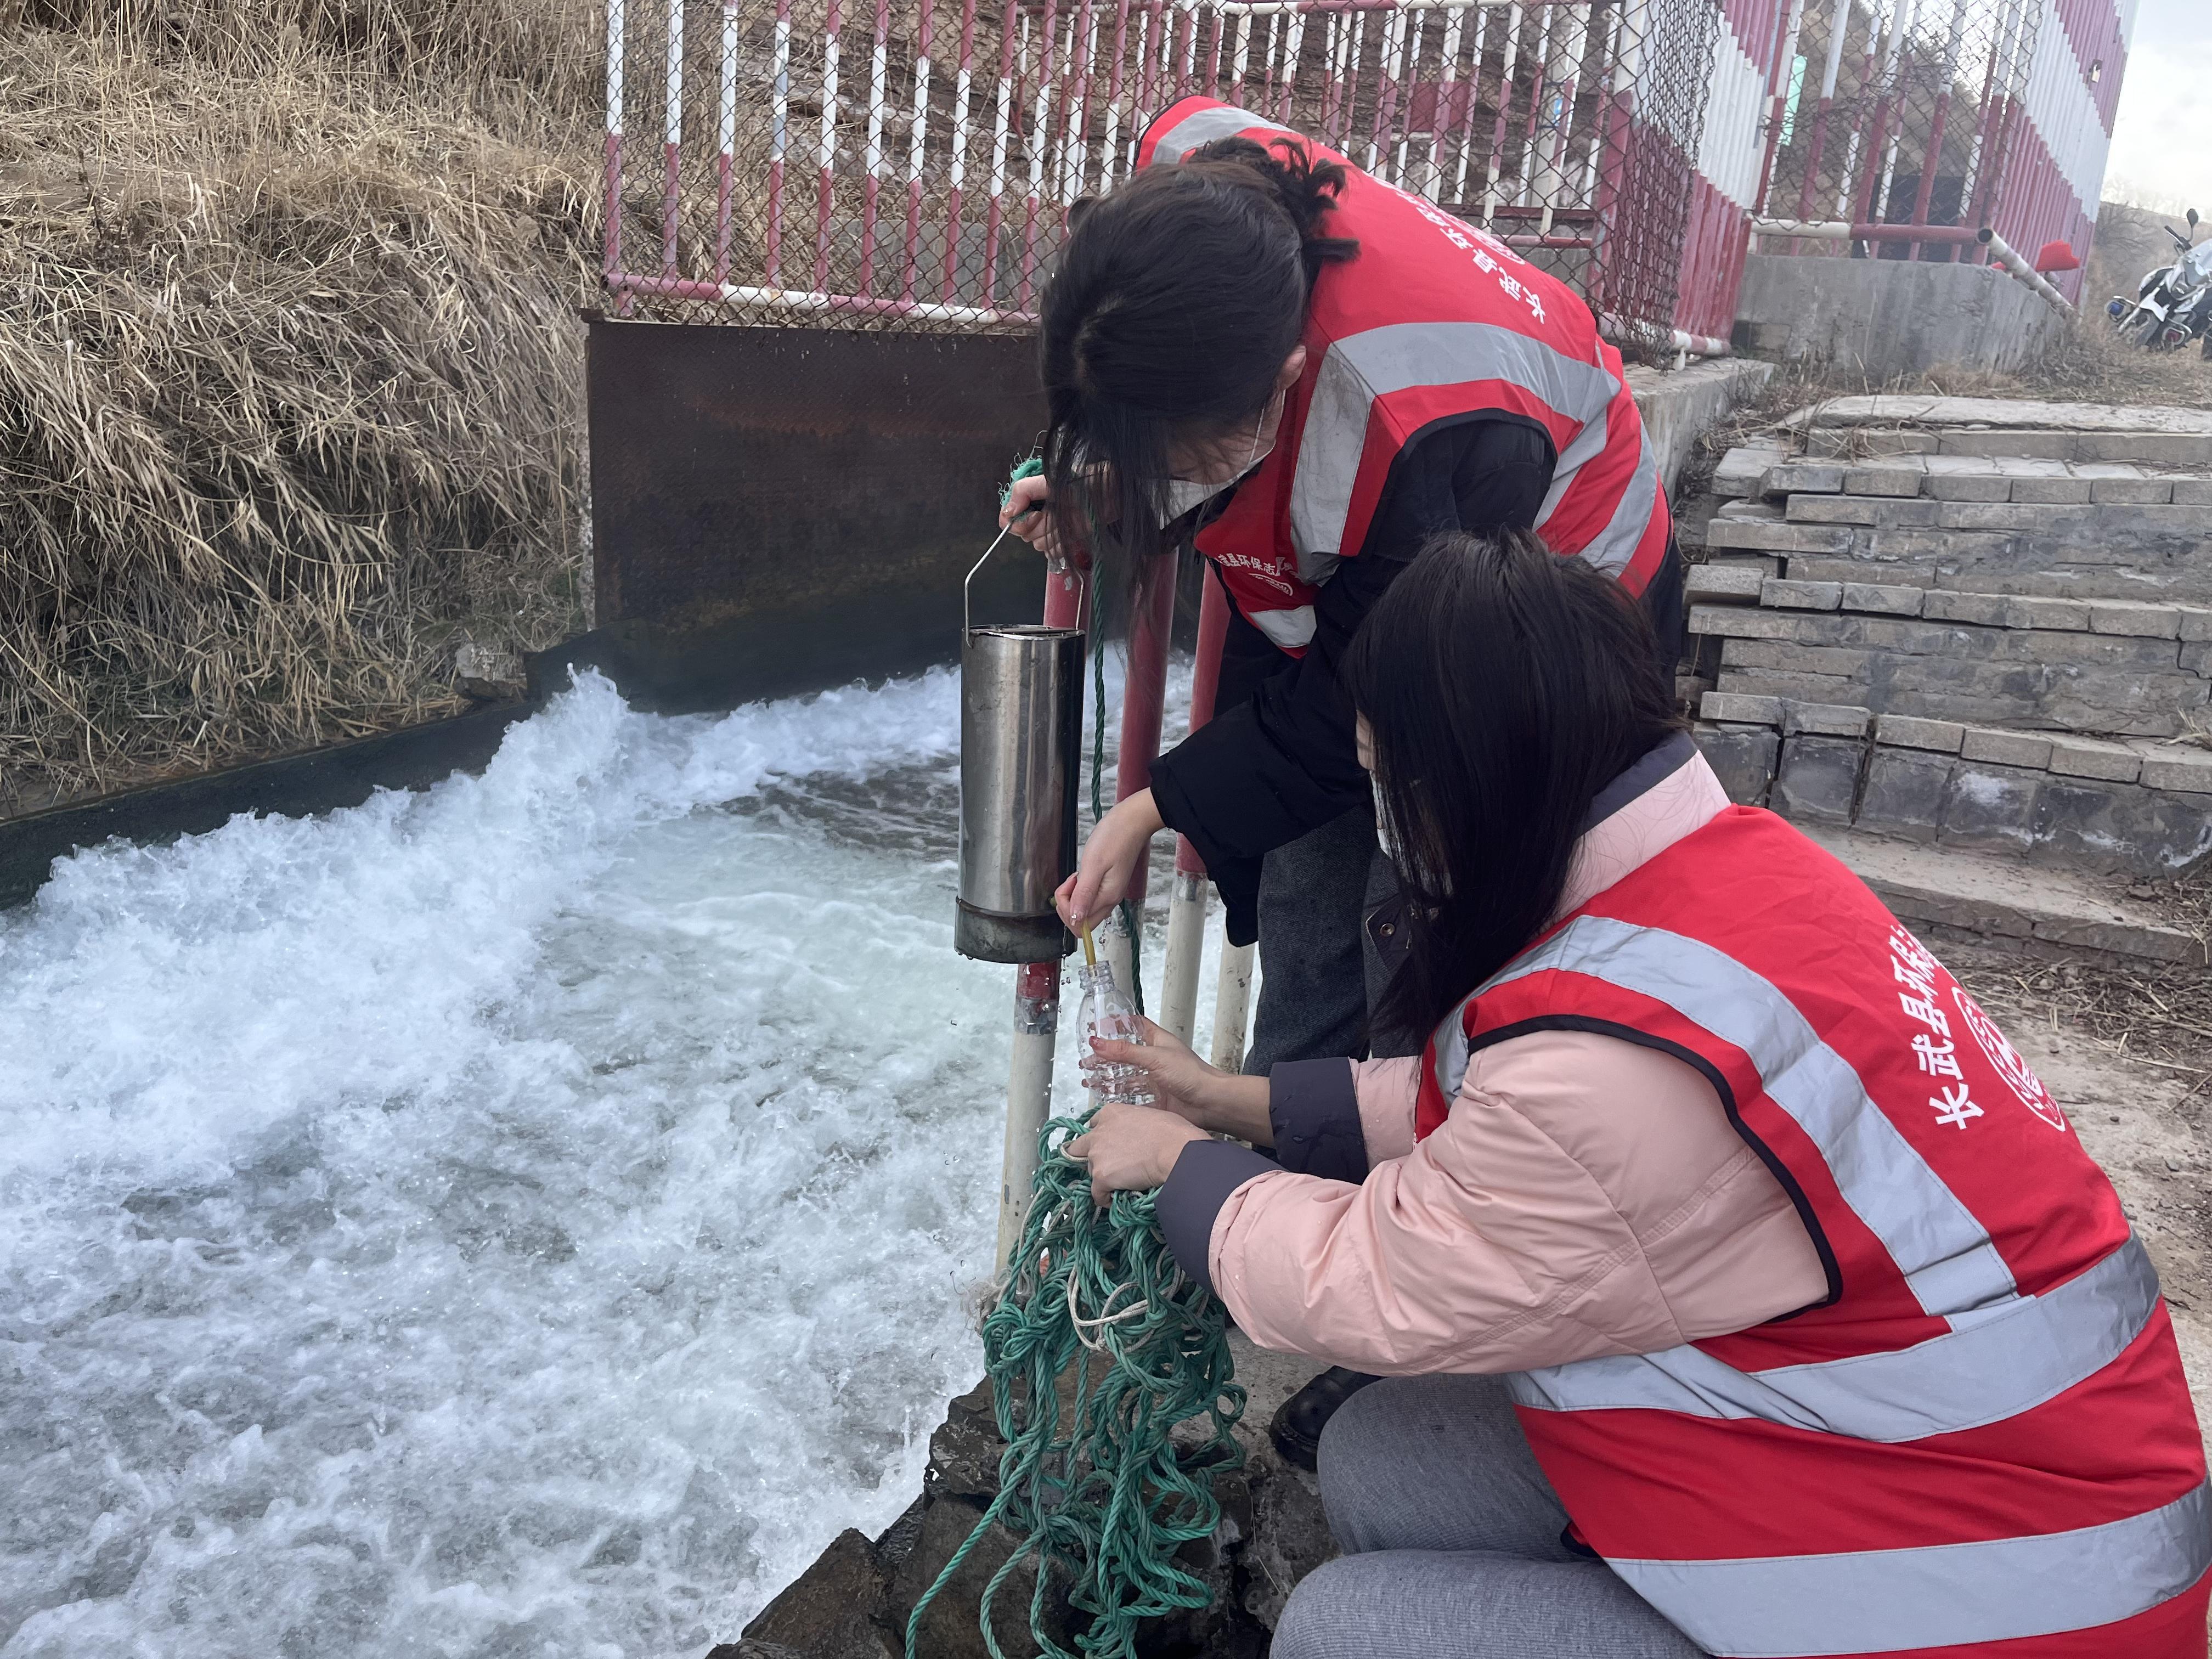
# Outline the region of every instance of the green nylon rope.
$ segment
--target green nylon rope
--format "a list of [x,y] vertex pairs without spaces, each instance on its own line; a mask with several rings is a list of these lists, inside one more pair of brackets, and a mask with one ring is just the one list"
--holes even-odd
[[[1089,1124],[1090,1114],[1049,1120],[1039,1135],[1040,1165],[1024,1231],[982,1333],[997,1422],[1005,1442],[997,1497],[913,1611],[906,1632],[907,1659],[920,1659],[915,1645],[925,1613],[995,1522],[1023,1539],[986,1584],[977,1617],[992,1659],[1005,1659],[992,1627],[991,1607],[1004,1584],[1024,1559],[1038,1562],[1029,1615],[1031,1636],[1045,1659],[1076,1659],[1046,1634],[1046,1598],[1054,1562],[1065,1568],[1072,1606],[1091,1617],[1075,1647],[1086,1659],[1133,1659],[1139,1620],[1208,1603],[1209,1587],[1174,1557],[1180,1545],[1212,1535],[1220,1521],[1212,1477],[1242,1465],[1244,1454],[1231,1431],[1243,1409],[1219,1302],[1182,1274],[1158,1232],[1153,1194],[1117,1193],[1106,1210],[1092,1203],[1089,1168],[1060,1150]],[[1206,1417],[1212,1433],[1205,1447],[1179,1455],[1170,1432],[1178,1422]]]

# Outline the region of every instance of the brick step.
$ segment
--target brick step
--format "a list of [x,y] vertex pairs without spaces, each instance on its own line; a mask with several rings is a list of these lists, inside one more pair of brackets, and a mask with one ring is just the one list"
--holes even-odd
[[[1778,439],[1732,447],[1717,466],[1711,489],[1723,498],[1773,496],[1799,492],[1929,496],[1937,500],[2034,502],[2106,501],[2154,504],[2176,499],[2172,490],[2155,488],[2162,482],[2179,488],[2182,504],[2203,504],[2212,495],[2212,439],[2179,439],[2159,434],[2096,434],[2094,441],[2061,433],[1813,432],[1802,452]],[[1990,480],[2007,481],[2001,490]]]
[[1986,592],[2036,592],[2212,605],[2212,506],[2031,505],[1854,496],[1791,495],[1784,518],[1739,503],[1715,516],[1705,530],[1704,544],[1715,554],[1746,553],[1784,560],[1791,576],[1840,580],[1834,561],[1891,568],[1887,578],[1862,570],[1860,578]]
[[1943,397],[1917,394],[1880,394],[1826,400],[1785,416],[1778,427],[1802,448],[1823,459],[1875,454],[1875,444],[1886,441],[1893,453],[2031,457],[2063,460],[2130,462],[2172,466],[2212,466],[2212,412],[2201,408],[2091,404],[2048,400]]
[[[1756,495],[1763,499],[1791,498],[1792,521],[1928,524],[1938,521],[1935,515],[1856,516],[1900,500],[2039,506],[2179,506],[2212,508],[2212,477],[2128,463],[1910,454],[1885,459],[1784,461],[1770,466],[1760,478]],[[1838,496],[1873,498],[1852,507],[1850,516],[1820,510],[1822,499]]]
[[1852,830],[1808,828],[1810,836],[1847,865],[1893,912],[1927,939],[1963,938],[2035,957],[2089,950],[2153,961],[2204,966],[2204,943],[2164,920],[2148,906],[2119,895],[2106,883],[2049,868],[2033,868],[2006,858],[1908,843]]
[[1694,670],[1723,692],[1856,707],[1880,714],[2122,737],[2171,738],[2192,731],[2191,715],[2212,704],[2212,609],[2110,601],[1966,592],[1893,583],[1818,581],[1768,576],[1759,568],[1706,563],[1688,573]]
[[1698,739],[1733,799],[1771,806],[1797,823],[1878,834],[1924,844],[2018,856],[2031,864],[2112,875],[2166,878],[2185,872],[2212,852],[2212,751],[2196,745],[2100,740],[2069,734],[1975,727],[1954,721],[1869,715],[1866,708],[1717,691],[1704,697]]
[[1816,428],[1803,433],[1803,454],[1815,460],[1869,460],[1912,455],[2025,459],[2091,463],[2132,462],[2183,468],[2212,466],[2212,435],[2147,431],[2079,431],[2004,428],[1910,428],[1861,426]]
[[[1790,495],[1780,518],[1741,509],[1717,514],[1708,529],[1709,547],[1778,553],[1844,554],[1889,549],[1906,556],[1941,556],[1964,541],[1994,537],[2032,545],[2091,546],[2124,553],[2145,544],[2174,541],[2193,548],[2212,536],[2212,500],[2203,504],[2031,503],[1940,501],[1930,498],[1796,493]],[[1906,532],[1876,538],[1858,532]]]

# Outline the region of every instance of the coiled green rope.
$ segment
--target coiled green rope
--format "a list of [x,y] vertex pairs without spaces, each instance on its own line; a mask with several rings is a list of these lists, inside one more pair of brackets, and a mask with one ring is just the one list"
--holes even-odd
[[[1022,1560],[1036,1558],[1030,1632],[1045,1659],[1074,1659],[1046,1633],[1046,1599],[1054,1562],[1066,1569],[1071,1605],[1091,1618],[1075,1646],[1091,1659],[1132,1659],[1141,1620],[1207,1604],[1209,1587],[1174,1558],[1182,1544],[1212,1535],[1220,1519],[1212,1477],[1241,1466],[1244,1455],[1231,1431],[1243,1410],[1219,1303],[1182,1274],[1159,1234],[1152,1194],[1118,1193],[1106,1210],[1092,1203],[1089,1168],[1060,1149],[1088,1126],[1090,1115],[1050,1119],[1039,1136],[1040,1165],[1024,1231],[982,1332],[998,1426],[1006,1442],[997,1497],[914,1610],[906,1631],[907,1659],[917,1659],[916,1638],[927,1608],[995,1522],[1024,1537],[986,1586],[977,1617],[992,1659],[1005,1659],[992,1629],[992,1604]],[[1177,1423],[1206,1417],[1212,1433],[1206,1446],[1180,1455],[1170,1432]],[[1060,1379],[1073,1373],[1065,1401]]]

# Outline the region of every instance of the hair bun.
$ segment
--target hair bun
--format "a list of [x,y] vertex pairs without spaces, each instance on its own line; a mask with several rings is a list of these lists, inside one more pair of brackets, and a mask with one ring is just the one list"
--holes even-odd
[[1347,261],[1358,253],[1357,240],[1323,235],[1321,222],[1337,206],[1337,198],[1350,179],[1347,168],[1337,161],[1316,161],[1304,142],[1291,137],[1277,138],[1266,146],[1244,137],[1218,139],[1194,151],[1187,162],[1235,164],[1257,173],[1266,180],[1297,231],[1310,281],[1322,264]]

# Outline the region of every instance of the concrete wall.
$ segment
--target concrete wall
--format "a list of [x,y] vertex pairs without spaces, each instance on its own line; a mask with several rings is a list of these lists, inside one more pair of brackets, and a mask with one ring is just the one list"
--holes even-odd
[[2000,369],[2017,368],[2042,352],[2063,321],[2057,312],[2025,286],[1993,267],[1927,261],[1754,254],[1747,259],[1734,337],[1736,349],[1779,359],[1818,358],[1877,383],[1945,363]]
[[1663,484],[1672,493],[1698,437],[1740,404],[1754,396],[1773,374],[1772,364],[1739,357],[1694,362],[1678,371],[1636,366],[1626,371],[1630,389],[1658,456]]
[[[1033,337],[595,321],[589,335],[589,404],[597,624],[590,634],[532,663],[534,687],[557,688],[568,666],[593,665],[611,676],[635,703],[668,711],[715,708],[917,669],[957,656],[963,577],[994,536],[998,493],[1044,422]],[[976,621],[1035,620],[1042,599],[1042,563],[1012,539],[975,582]]]

